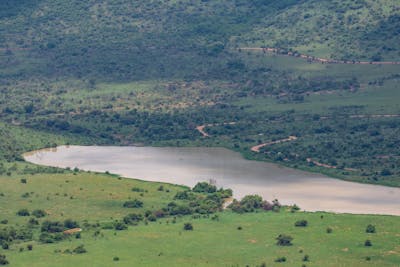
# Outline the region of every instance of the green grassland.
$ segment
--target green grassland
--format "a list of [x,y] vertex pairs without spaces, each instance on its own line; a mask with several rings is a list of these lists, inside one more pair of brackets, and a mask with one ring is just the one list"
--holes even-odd
[[[36,174],[32,176],[14,175],[0,178],[1,198],[1,220],[8,219],[8,225],[0,225],[0,229],[12,225],[17,228],[24,227],[31,217],[16,216],[16,212],[23,207],[31,211],[35,209],[43,209],[49,214],[38,222],[70,219],[77,220],[83,229],[79,240],[73,235],[65,240],[50,244],[43,244],[37,241],[38,231],[37,227],[33,226],[33,241],[21,241],[11,244],[8,250],[0,250],[10,262],[10,266],[50,266],[130,266],[134,265],[147,266],[187,266],[260,266],[265,263],[269,266],[349,266],[399,266],[400,257],[398,229],[400,225],[397,216],[356,215],[321,213],[290,212],[283,209],[279,212],[262,212],[238,214],[230,211],[219,212],[215,218],[211,219],[215,215],[185,216],[169,217],[145,224],[143,222],[122,231],[92,227],[93,222],[102,224],[118,220],[131,212],[144,214],[145,210],[156,210],[173,200],[175,193],[186,188],[173,185],[163,184],[164,191],[158,191],[161,184],[129,179],[121,179],[109,175],[79,172],[67,172],[63,174]],[[287,234],[293,237],[293,245],[286,247],[277,246],[275,238],[280,234]],[[144,202],[144,207],[136,209],[129,209],[121,207],[125,200],[139,198]],[[71,250],[83,244],[88,252],[83,254],[70,254],[67,250]],[[370,234],[364,232],[368,224],[376,225],[377,232]],[[308,221],[308,227],[295,227],[294,222],[304,219]],[[183,231],[183,225],[188,222],[192,223],[194,231]],[[287,263],[277,263],[273,261],[279,257],[287,257]],[[372,247],[365,247],[364,242],[368,239],[372,241]],[[133,187],[143,189],[143,193],[131,191]],[[308,262],[301,261],[306,254],[310,257]],[[21,183],[21,177],[26,177],[27,183]],[[33,245],[31,252],[27,248],[27,244]],[[333,233],[327,233],[327,228],[331,228]],[[113,261],[113,257],[119,257],[119,261]],[[23,196],[28,191],[29,197]]]

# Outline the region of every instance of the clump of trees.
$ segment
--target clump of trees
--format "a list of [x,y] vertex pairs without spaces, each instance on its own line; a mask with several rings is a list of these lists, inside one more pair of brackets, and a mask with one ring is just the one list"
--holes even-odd
[[239,201],[235,200],[227,207],[229,208],[233,211],[239,213],[253,212],[258,210],[273,211],[279,211],[281,207],[281,205],[278,200],[275,199],[272,203],[269,202],[262,199],[262,197],[258,195],[247,195]]

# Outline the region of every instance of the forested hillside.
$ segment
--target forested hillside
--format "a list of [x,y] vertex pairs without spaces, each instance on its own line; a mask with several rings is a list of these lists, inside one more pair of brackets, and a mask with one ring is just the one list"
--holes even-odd
[[396,0],[322,1],[309,0],[297,1],[293,0],[245,1],[241,0],[229,1],[129,1],[125,0],[57,1],[42,0],[24,1],[14,1],[6,0],[0,2],[0,27],[1,77],[42,75],[55,76],[94,77],[105,79],[123,80],[158,78],[199,78],[208,79],[218,75],[232,56],[231,49],[242,46],[268,46],[297,49],[307,53],[330,57],[352,59],[394,60],[400,58],[398,47],[400,25],[398,4]]

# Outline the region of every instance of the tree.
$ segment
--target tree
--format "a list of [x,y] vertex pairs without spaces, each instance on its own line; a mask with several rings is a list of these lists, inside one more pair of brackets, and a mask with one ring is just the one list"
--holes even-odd
[[306,227],[308,224],[307,220],[298,220],[300,221],[296,221],[295,224],[296,227]]
[[376,229],[374,225],[369,224],[366,228],[366,233],[376,233]]
[[193,230],[193,225],[190,223],[185,223],[184,226],[184,230],[188,231],[191,230],[189,231]]
[[276,244],[279,246],[291,246],[292,244],[291,242],[293,239],[291,236],[283,234],[281,234],[276,238],[277,242]]

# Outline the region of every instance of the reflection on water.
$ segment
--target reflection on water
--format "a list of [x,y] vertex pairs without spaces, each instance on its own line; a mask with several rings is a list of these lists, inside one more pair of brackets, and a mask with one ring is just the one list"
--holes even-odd
[[338,212],[400,215],[400,188],[396,188],[348,182],[283,167],[274,164],[245,160],[239,154],[223,148],[171,148],[137,147],[63,146],[60,147],[31,152],[24,155],[27,161],[43,165],[61,167],[76,167],[80,169],[103,172],[107,171],[127,177],[151,181],[157,181],[192,186],[201,181],[215,181],[217,185],[233,189],[236,199],[248,194],[259,194],[269,201],[276,198],[285,204],[298,204],[303,210],[314,211],[320,210]]

